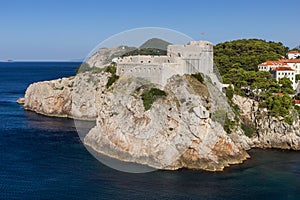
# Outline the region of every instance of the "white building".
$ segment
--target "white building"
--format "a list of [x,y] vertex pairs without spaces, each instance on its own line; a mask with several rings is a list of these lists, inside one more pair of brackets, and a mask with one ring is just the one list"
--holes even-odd
[[278,61],[283,63],[284,63],[284,64],[289,66],[290,67],[294,70],[295,70],[296,75],[297,74],[300,74],[300,59],[282,59]]
[[258,70],[261,71],[267,71],[271,73],[274,78],[278,81],[282,78],[285,77],[289,78],[292,82],[293,83],[292,85],[295,90],[297,89],[297,93],[300,92],[300,81],[296,83],[295,75],[300,74],[300,59],[296,59],[299,55],[300,57],[300,52],[296,50],[295,50],[288,52],[287,55],[289,59],[280,59],[276,61],[267,61],[258,65]]
[[289,51],[287,54],[288,59],[295,59],[299,57],[300,57],[300,52],[297,50],[291,50],[293,51]]
[[261,71],[265,71],[269,72],[278,67],[284,66],[283,65],[283,63],[279,61],[267,61],[263,63],[262,62],[259,66],[258,64],[258,70]]
[[281,66],[283,67],[278,67],[272,70],[271,72],[273,76],[276,80],[277,81],[278,81],[283,78],[285,77],[290,79],[292,82],[292,86],[294,90],[296,89],[297,85],[296,86],[295,75],[295,71],[291,68],[287,66]]

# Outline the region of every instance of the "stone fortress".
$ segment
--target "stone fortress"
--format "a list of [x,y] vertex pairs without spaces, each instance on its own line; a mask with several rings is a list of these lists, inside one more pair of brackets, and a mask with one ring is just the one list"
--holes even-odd
[[117,64],[117,75],[121,76],[136,77],[140,77],[149,80],[150,82],[164,86],[169,78],[174,75],[178,75],[191,74],[199,72],[210,77],[213,83],[221,89],[222,85],[213,71],[213,43],[206,41],[191,41],[186,45],[168,45],[167,50],[167,56],[157,56],[143,55],[120,57],[112,60]]

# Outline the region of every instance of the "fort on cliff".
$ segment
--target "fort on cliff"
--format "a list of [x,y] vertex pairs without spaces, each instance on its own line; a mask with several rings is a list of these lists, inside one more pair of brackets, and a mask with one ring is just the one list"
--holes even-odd
[[169,78],[174,75],[178,75],[191,74],[199,72],[205,75],[209,76],[214,83],[222,88],[222,86],[219,81],[217,77],[214,73],[213,66],[213,43],[206,41],[191,41],[185,45],[169,45],[167,49],[167,56],[157,56],[143,55],[120,57],[112,60],[117,64],[117,75],[121,76],[136,77],[140,77],[148,80],[153,83],[159,84],[164,86]]

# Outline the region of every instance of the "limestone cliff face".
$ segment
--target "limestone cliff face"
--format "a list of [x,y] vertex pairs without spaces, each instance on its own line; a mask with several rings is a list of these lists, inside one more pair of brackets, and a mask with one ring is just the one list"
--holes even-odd
[[23,102],[25,109],[34,111],[38,113],[50,116],[64,117],[68,117],[72,114],[70,113],[72,104],[71,97],[71,93],[73,82],[72,78],[62,78],[62,79],[33,83],[27,88]]
[[129,79],[121,78],[109,88],[105,87],[110,73],[82,73],[73,78],[66,78],[50,81],[41,82],[30,85],[26,92],[24,104],[24,108],[46,115],[84,119],[96,119],[97,125],[84,137],[84,143],[99,152],[118,159],[147,165],[155,168],[172,170],[182,168],[204,169],[212,171],[221,170],[227,165],[240,163],[249,156],[243,148],[232,140],[224,130],[221,124],[212,120],[210,116],[212,112],[228,106],[223,103],[218,104],[224,96],[212,91],[213,85],[208,82],[205,86],[190,76],[175,76],[171,78],[164,89],[168,95],[154,102],[150,110],[145,111],[141,95],[146,86],[151,84],[142,79]]
[[244,120],[247,120],[252,123],[256,126],[256,135],[252,138],[249,144],[253,147],[268,148],[276,148],[289,149],[300,150],[300,122],[298,118],[294,121],[293,126],[286,123],[281,119],[276,118],[268,115],[266,110],[258,108],[258,102],[251,99],[235,95],[233,99],[234,103],[239,106],[240,110],[240,114],[244,117]]
[[233,133],[227,134],[224,130],[220,121],[214,119],[213,114],[224,109],[232,120],[234,115],[222,94],[207,79],[204,85],[188,75],[171,77],[163,89],[168,95],[155,101],[150,109],[145,111],[141,95],[146,88],[156,86],[142,79],[130,78],[121,78],[107,89],[106,84],[111,74],[103,72],[95,74],[88,72],[73,77],[35,83],[31,84],[26,91],[25,98],[18,101],[23,104],[25,108],[45,115],[97,121],[96,126],[90,130],[84,139],[84,144],[101,153],[122,160],[143,164],[160,169],[173,169],[186,168],[201,169],[213,171],[220,170],[231,164],[239,163],[250,156],[244,151],[253,147],[268,148],[300,149],[300,131],[299,118],[291,126],[279,119],[268,116],[265,110],[259,109],[257,101],[239,96],[234,96],[233,101],[240,108],[239,112],[244,121],[256,126],[256,134],[251,139],[245,135],[241,128],[236,128]]
[[[224,130],[221,124],[213,121],[210,117],[210,110],[215,109],[207,87],[189,76],[175,76],[170,79],[164,89],[168,94],[166,97],[158,100],[153,104],[150,110],[145,111],[141,97],[143,86],[148,84],[142,80],[136,79],[122,79],[117,82],[111,90],[106,91],[100,103],[97,124],[87,135],[84,140],[84,143],[99,152],[123,160],[143,164],[160,169],[175,169],[184,168],[203,169],[213,171],[221,170],[227,165],[239,163],[249,157],[245,150],[235,144]],[[198,91],[193,87],[197,86]]]
[[103,73],[85,73],[79,74],[74,77],[64,78],[55,80],[38,82],[32,84],[27,88],[24,99],[21,97],[18,101],[20,104],[24,104],[25,109],[34,111],[38,113],[50,116],[62,117],[66,117],[85,120],[95,120],[97,116],[96,110],[97,106],[98,98],[100,98],[99,92],[106,89],[105,85],[110,74],[102,72]]

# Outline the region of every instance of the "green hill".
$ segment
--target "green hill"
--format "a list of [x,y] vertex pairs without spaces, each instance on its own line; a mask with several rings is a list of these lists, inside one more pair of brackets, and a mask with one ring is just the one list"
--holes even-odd
[[167,46],[171,44],[171,43],[168,42],[158,38],[153,38],[151,39],[150,39],[143,43],[139,48],[142,49],[150,48],[154,49],[167,50]]
[[217,66],[222,76],[231,69],[237,69],[241,68],[248,71],[257,71],[257,65],[268,60],[276,60],[280,58],[286,54],[289,48],[282,45],[282,43],[278,42],[267,41],[258,39],[242,39],[240,40],[236,40],[217,44],[214,48],[214,62],[216,66]]

